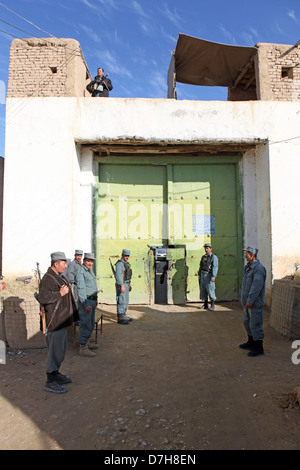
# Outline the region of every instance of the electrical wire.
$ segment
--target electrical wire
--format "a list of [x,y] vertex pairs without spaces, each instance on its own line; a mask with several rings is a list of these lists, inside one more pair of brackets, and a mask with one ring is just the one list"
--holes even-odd
[[12,34],[0,29],[0,33],[1,32],[10,36],[14,38],[19,39],[17,36],[12,35]]
[[28,36],[36,37],[36,36],[32,34],[17,27],[1,19],[0,20],[0,21],[8,25],[9,26],[13,27],[13,28],[18,30],[24,33],[30,35]]
[[[46,38],[40,38],[35,35],[34,35],[4,21],[5,20],[0,19],[0,21],[1,21],[12,27],[21,31],[29,35],[34,38],[41,39],[47,43],[52,46],[53,44],[53,42],[52,42]],[[14,38],[18,39],[22,41],[26,41],[28,39],[26,38],[21,38],[18,36],[16,36],[6,31],[0,29],[0,32],[4,33]],[[72,52],[76,50],[76,49],[65,46],[65,49]],[[53,39],[58,39],[57,37],[53,36],[52,35]]]
[[300,136],[295,136],[293,137],[277,141],[272,141],[271,140],[270,145],[274,145],[275,144],[287,142],[292,140],[299,139],[300,137]]
[[23,20],[34,26],[36,28],[45,33],[51,37],[55,37],[53,35],[42,29],[36,25],[32,22],[23,17],[12,10],[8,8],[8,7],[1,3],[0,4],[0,5]]

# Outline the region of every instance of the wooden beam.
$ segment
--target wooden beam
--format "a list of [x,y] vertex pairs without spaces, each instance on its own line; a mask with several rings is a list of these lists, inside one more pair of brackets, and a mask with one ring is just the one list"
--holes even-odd
[[253,62],[254,57],[252,57],[248,63],[246,65],[238,76],[234,83],[233,87],[230,88],[235,89],[248,70],[251,66]]
[[255,75],[253,74],[251,78],[250,76],[250,78],[246,84],[244,88],[244,90],[247,90],[250,86],[255,80]]
[[181,145],[157,146],[151,145],[104,145],[95,144],[87,146],[101,157],[113,156],[113,155],[122,157],[131,156],[148,156],[153,155],[157,156],[170,155],[188,155],[215,154],[221,152],[241,152],[255,147],[255,143],[238,143],[216,142],[214,143],[206,143],[194,145],[193,144]]

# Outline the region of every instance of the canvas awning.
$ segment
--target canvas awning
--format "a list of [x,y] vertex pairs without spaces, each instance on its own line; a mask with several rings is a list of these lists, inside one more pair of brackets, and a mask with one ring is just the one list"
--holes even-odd
[[208,86],[217,86],[232,87],[236,79],[243,69],[254,57],[257,52],[256,47],[246,47],[229,45],[212,42],[189,36],[180,33],[177,44],[171,60],[168,75],[168,97],[176,97],[170,95],[174,95],[175,82],[197,85]]

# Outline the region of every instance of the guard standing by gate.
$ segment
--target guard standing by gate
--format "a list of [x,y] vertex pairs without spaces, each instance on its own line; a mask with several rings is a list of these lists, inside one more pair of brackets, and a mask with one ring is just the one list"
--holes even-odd
[[76,249],[75,251],[74,260],[70,262],[67,269],[66,276],[69,281],[71,285],[73,294],[76,302],[78,301],[76,282],[75,277],[77,272],[80,270],[81,266],[82,266],[81,261],[83,255],[83,251],[81,250]]
[[93,264],[95,260],[95,257],[93,253],[84,253],[83,264],[80,269],[76,274],[75,278],[77,287],[78,299],[78,307],[80,320],[79,325],[79,340],[80,346],[79,355],[83,356],[92,357],[96,355],[91,349],[97,349],[98,345],[89,342],[91,336],[95,326],[95,312],[97,304],[97,284],[96,277],[92,269]]
[[128,324],[133,319],[127,316],[126,314],[129,301],[129,293],[131,290],[131,283],[132,271],[128,260],[130,256],[130,250],[123,249],[121,259],[116,263],[115,268],[116,290],[117,309],[118,323],[121,324]]
[[247,263],[244,269],[241,292],[241,301],[244,311],[244,326],[248,336],[248,342],[240,344],[240,348],[245,349],[250,349],[248,356],[253,357],[264,354],[263,341],[264,337],[263,322],[263,314],[262,309],[264,304],[265,294],[266,269],[257,258],[258,249],[254,247],[249,246],[244,250]]
[[203,255],[200,262],[199,273],[200,294],[202,299],[204,303],[201,309],[208,309],[208,296],[211,301],[211,305],[210,310],[214,311],[215,307],[214,305],[216,300],[215,289],[215,280],[217,276],[218,270],[218,260],[217,256],[212,253],[212,248],[211,244],[205,244],[204,247],[205,251],[205,255]]

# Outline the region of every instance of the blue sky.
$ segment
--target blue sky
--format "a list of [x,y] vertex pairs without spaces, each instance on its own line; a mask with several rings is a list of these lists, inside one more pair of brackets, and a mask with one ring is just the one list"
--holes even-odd
[[[97,67],[103,67],[114,85],[111,97],[124,97],[167,98],[167,74],[172,52],[175,48],[179,32],[207,40],[233,45],[252,46],[259,42],[267,42],[294,45],[300,38],[300,0],[252,0],[248,2],[241,0],[151,0],[39,0],[0,0],[0,31],[0,45],[0,156],[5,156],[4,142],[5,126],[5,98],[8,75],[10,44],[14,37],[50,37],[73,38],[79,41],[92,77],[96,74]],[[212,100],[226,100],[228,89],[215,87],[201,87],[177,84],[178,99]]]

